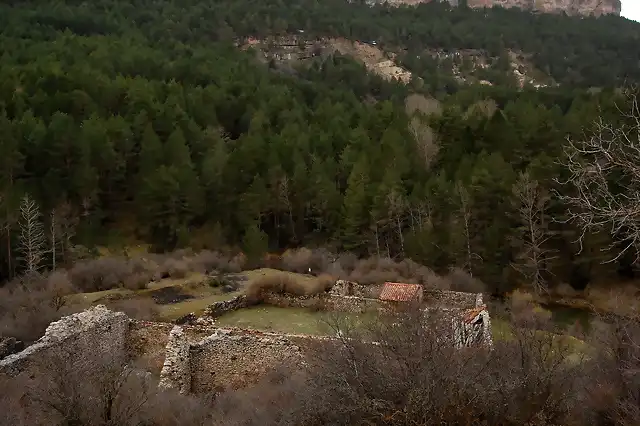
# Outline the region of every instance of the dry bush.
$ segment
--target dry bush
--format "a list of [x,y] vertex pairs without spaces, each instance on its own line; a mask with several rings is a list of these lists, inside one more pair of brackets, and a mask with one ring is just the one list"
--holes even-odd
[[29,369],[30,375],[18,377],[15,383],[15,389],[22,392],[20,416],[30,424],[65,425],[76,424],[97,425],[133,425],[142,423],[141,410],[155,390],[156,384],[150,375],[127,365],[125,351],[117,350],[101,351],[77,340],[74,344],[62,345],[48,351],[46,355],[36,359]]
[[55,271],[50,274],[44,279],[45,285],[44,291],[46,292],[51,301],[50,303],[54,309],[58,310],[65,305],[65,296],[69,295],[77,291],[76,290],[67,272],[61,270],[59,271]]
[[259,303],[263,301],[265,295],[270,293],[277,294],[286,294],[294,296],[307,296],[319,294],[324,292],[331,287],[334,281],[327,277],[322,279],[306,280],[301,280],[294,276],[287,273],[274,273],[262,276],[252,281],[245,290],[248,299],[255,303]]
[[17,279],[0,288],[0,336],[10,336],[19,339],[28,344],[41,337],[49,324],[65,315],[72,313],[72,309],[64,304],[64,297],[74,291],[66,275],[62,272],[56,272],[48,277],[37,275]]
[[[344,331],[333,344],[325,343],[310,351],[307,374],[310,379],[289,382],[294,389],[289,391],[285,405],[279,405],[279,424],[319,425],[324,424],[421,425],[432,424],[553,425],[570,424],[574,410],[582,409],[579,396],[580,372],[566,363],[567,348],[525,335],[507,344],[498,342],[492,352],[470,348],[462,350],[456,349],[433,327],[423,326],[416,312],[406,312],[402,316],[385,319],[370,325],[366,330]],[[365,336],[380,343],[376,345],[366,343]]]
[[586,368],[590,368],[589,385],[585,388],[586,396],[586,405],[589,409],[582,413],[584,424],[596,424],[604,420],[610,424],[628,426],[640,424],[640,319],[636,317],[625,317],[609,315],[596,317],[590,328],[589,345],[594,349],[590,362]]
[[449,273],[445,278],[450,281],[450,289],[456,291],[475,293],[482,293],[486,292],[486,287],[483,282],[476,278],[472,277],[469,273],[462,269],[457,267],[451,269]]
[[358,257],[355,254],[348,252],[339,255],[336,261],[333,263],[347,274],[350,274],[356,267],[358,261]]
[[244,254],[240,253],[231,258],[229,262],[227,270],[222,272],[237,273],[243,271],[247,264],[247,258]]
[[182,395],[175,391],[171,390],[157,392],[151,396],[142,409],[142,413],[141,417],[147,421],[143,424],[157,426],[209,426],[213,424],[221,424],[215,422],[223,420],[218,417],[214,417],[213,405],[213,401],[206,396]]
[[74,286],[83,292],[87,292],[108,290],[120,286],[126,277],[132,274],[132,266],[126,258],[120,257],[106,257],[76,263],[69,272]]
[[217,396],[212,425],[220,426],[306,425],[303,419],[296,419],[293,415],[297,408],[291,405],[291,401],[299,400],[296,393],[301,390],[305,389],[307,382],[312,379],[306,372],[299,369],[291,370],[277,365],[272,371],[252,387],[243,390],[227,391]]
[[508,302],[511,321],[519,327],[537,330],[548,330],[554,326],[551,320],[552,315],[550,311],[543,308],[535,302],[534,296],[529,293],[516,290],[510,294]]
[[191,271],[207,274],[217,271],[224,271],[228,270],[230,261],[229,257],[218,252],[204,250],[194,255],[190,260]]
[[438,275],[429,268],[419,264],[409,259],[397,262],[392,259],[384,257],[372,257],[357,261],[353,270],[349,276],[349,280],[357,282],[364,285],[379,284],[386,282],[403,282],[421,284],[429,288],[436,288],[444,290],[449,288],[449,282]]
[[156,261],[139,257],[128,259],[124,257],[105,257],[81,262],[74,265],[68,272],[74,286],[82,292],[102,291],[120,287],[124,287],[133,290],[146,288],[147,284],[152,281],[160,279],[163,273],[163,270]]
[[266,268],[275,269],[283,269],[283,261],[282,256],[277,254],[267,253],[264,258],[264,264]]
[[189,264],[187,260],[183,259],[176,259],[169,257],[163,265],[163,268],[167,273],[170,278],[176,279],[180,279],[184,278],[188,275],[189,271]]
[[326,271],[330,264],[331,254],[328,250],[322,249],[316,249],[312,250],[305,247],[286,251],[284,252],[281,258],[282,268],[287,271],[299,273],[308,273],[310,269],[312,273],[321,273]]

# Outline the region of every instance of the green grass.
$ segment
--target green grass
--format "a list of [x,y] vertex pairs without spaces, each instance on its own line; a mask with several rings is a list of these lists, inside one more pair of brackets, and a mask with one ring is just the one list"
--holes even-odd
[[[216,320],[216,324],[220,326],[236,327],[292,334],[323,335],[331,335],[335,332],[330,324],[335,324],[335,315],[331,313],[316,311],[306,308],[289,308],[261,305],[231,312],[220,317]],[[353,314],[341,313],[337,314],[341,325],[346,321],[352,326],[363,324],[376,318],[378,313],[372,312],[361,314]]]
[[305,308],[284,308],[272,306],[261,305],[253,307],[239,310],[224,315],[217,319],[216,323],[220,326],[230,326],[244,328],[249,328],[284,333],[299,334],[325,335],[331,331],[327,324],[322,323],[323,313],[319,312],[314,312]]

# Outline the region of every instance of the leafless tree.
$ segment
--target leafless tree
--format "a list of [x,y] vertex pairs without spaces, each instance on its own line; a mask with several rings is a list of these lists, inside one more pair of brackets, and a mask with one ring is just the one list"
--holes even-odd
[[458,209],[458,214],[454,220],[460,221],[462,241],[465,259],[462,269],[469,273],[470,276],[473,276],[473,268],[474,260],[482,260],[481,256],[472,250],[471,219],[471,202],[469,194],[466,188],[459,182],[457,182],[455,190],[456,190]]
[[545,274],[549,273],[549,262],[554,259],[553,250],[546,248],[546,244],[551,236],[548,228],[547,217],[547,210],[550,197],[542,187],[526,173],[522,173],[513,187],[513,202],[518,214],[520,224],[517,235],[513,240],[518,251],[516,261],[512,263],[512,267],[520,273],[533,288],[537,292],[547,291],[547,285]]
[[150,374],[127,364],[124,351],[116,349],[105,351],[75,341],[68,344],[54,347],[35,360],[31,366],[29,375],[20,378],[16,384],[22,391],[26,418],[32,418],[32,424],[43,424],[130,425],[140,424],[140,417],[151,396],[155,393],[157,386]]
[[436,158],[440,148],[438,139],[436,134],[427,122],[429,116],[441,113],[441,107],[439,102],[435,99],[416,94],[412,94],[405,99],[405,110],[410,118],[409,129],[416,143],[416,147],[425,167],[429,169],[433,162]]
[[26,273],[32,274],[38,272],[42,266],[42,261],[46,251],[46,240],[39,208],[36,202],[27,194],[22,199],[20,206],[21,219],[19,223],[20,229],[20,242],[21,258],[24,263]]
[[627,91],[627,106],[619,109],[624,124],[614,125],[606,122],[601,118],[595,122],[593,131],[579,140],[569,138],[564,150],[564,158],[560,161],[569,173],[569,179],[561,182],[570,190],[558,196],[568,206],[569,220],[578,224],[582,231],[580,242],[587,232],[597,232],[607,228],[616,241],[606,249],[610,250],[622,242],[624,247],[616,251],[614,261],[631,249],[640,254],[640,108],[638,98],[632,91]]

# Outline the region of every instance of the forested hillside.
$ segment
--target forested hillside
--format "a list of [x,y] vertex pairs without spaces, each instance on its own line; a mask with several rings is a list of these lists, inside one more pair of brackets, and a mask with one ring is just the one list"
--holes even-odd
[[[475,11],[436,4],[391,9],[335,0],[319,3],[302,0],[286,0],[275,3],[242,1],[178,2],[156,1],[5,2],[0,5],[0,43],[3,47],[0,71],[0,168],[3,277],[12,276],[23,267],[20,237],[26,219],[19,206],[27,193],[36,200],[48,235],[56,235],[57,255],[63,260],[71,242],[89,245],[136,238],[153,243],[159,251],[187,245],[240,246],[251,252],[306,245],[327,245],[339,250],[412,258],[440,270],[458,264],[503,291],[523,279],[511,265],[521,260],[525,244],[518,189],[538,180],[541,193],[550,193],[564,170],[556,163],[566,134],[577,135],[600,114],[617,121],[615,86],[640,80],[639,61],[640,26],[615,17],[577,19],[501,10]],[[319,58],[287,75],[260,63],[251,51],[243,52],[232,45],[236,37],[295,32],[301,29],[310,37],[331,36],[374,40],[407,50],[406,58],[428,48],[478,48],[497,53],[509,48],[531,55],[535,64],[562,85],[553,89],[517,91],[509,87],[454,87],[431,100],[429,84],[410,97],[409,88],[368,75],[362,65],[338,55]],[[608,237],[588,238],[580,256],[574,243],[579,231],[550,219],[562,217],[563,207],[550,200],[542,223],[550,238],[546,244],[557,253],[551,268],[559,280],[577,280],[619,264],[599,265]],[[442,71],[424,66],[419,75],[428,82]],[[592,86],[605,87],[598,92],[580,89]]]

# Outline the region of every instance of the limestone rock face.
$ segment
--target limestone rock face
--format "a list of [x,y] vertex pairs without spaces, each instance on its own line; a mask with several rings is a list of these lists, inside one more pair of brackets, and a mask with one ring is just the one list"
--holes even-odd
[[514,7],[526,10],[536,11],[546,13],[565,13],[569,15],[593,15],[598,16],[611,14],[620,16],[621,10],[621,0],[468,0],[469,6],[475,8],[499,6],[506,8],[510,8]]

